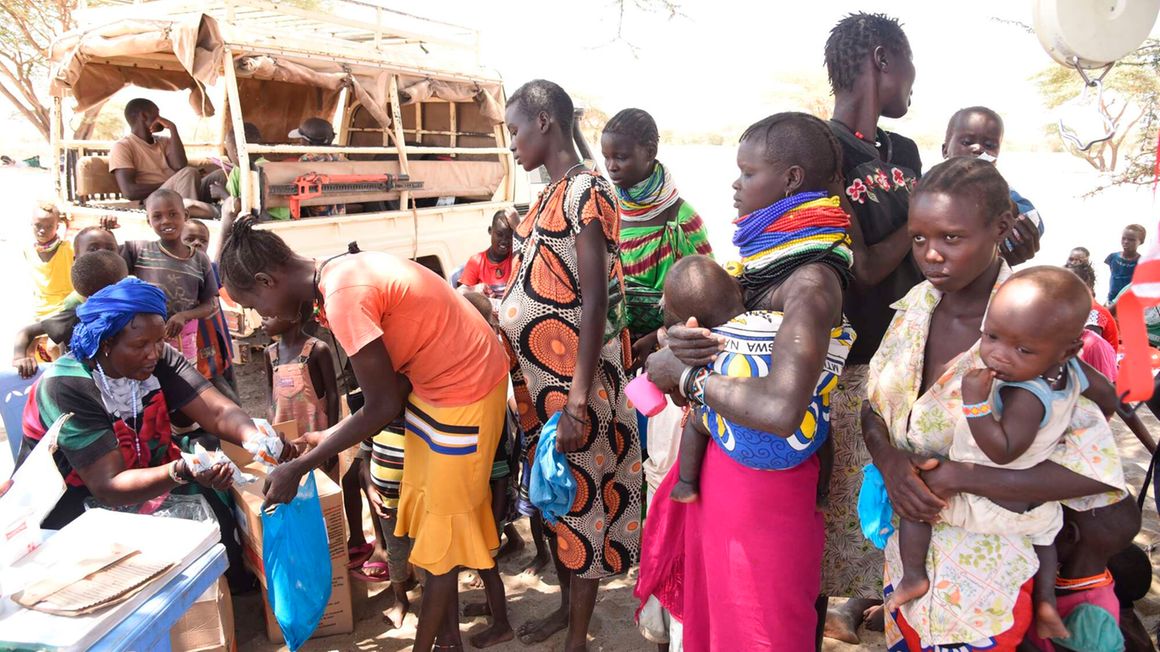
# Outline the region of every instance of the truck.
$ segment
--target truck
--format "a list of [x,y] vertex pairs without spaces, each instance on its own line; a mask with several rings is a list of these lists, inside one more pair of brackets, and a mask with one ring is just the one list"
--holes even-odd
[[[354,240],[363,248],[408,256],[449,279],[457,266],[488,246],[487,228],[494,213],[517,204],[524,208],[544,181],[542,171],[526,174],[515,165],[504,120],[505,94],[501,77],[480,64],[479,33],[468,28],[408,14],[358,0],[303,0],[293,3],[264,0],[105,0],[98,6],[75,11],[76,28],[56,39],[51,52],[53,178],[61,210],[76,229],[116,215],[122,239],[152,237],[140,202],[124,198],[108,165],[113,140],[65,138],[69,117],[97,115],[115,93],[129,86],[186,94],[198,115],[213,117],[218,127],[214,138],[185,143],[188,160],[206,173],[232,165],[242,169],[238,185],[241,214],[267,214],[269,209],[343,204],[346,214],[261,222],[303,256],[324,257],[342,252]],[[291,142],[290,132],[309,117],[322,117],[332,123],[337,138],[328,146]],[[224,141],[232,132],[236,143],[236,160],[228,161]],[[257,126],[262,142],[247,142],[245,123]],[[591,165],[593,157],[576,130],[577,141]],[[211,239],[220,241],[219,223],[210,221]],[[331,158],[338,153],[345,160],[307,161],[300,158]]]

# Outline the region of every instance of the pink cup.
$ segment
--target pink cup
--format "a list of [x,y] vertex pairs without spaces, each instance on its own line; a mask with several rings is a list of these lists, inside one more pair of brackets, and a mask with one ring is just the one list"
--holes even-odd
[[647,374],[640,374],[625,386],[625,393],[636,409],[647,417],[655,416],[663,410],[667,402],[665,395],[659,388],[648,379]]

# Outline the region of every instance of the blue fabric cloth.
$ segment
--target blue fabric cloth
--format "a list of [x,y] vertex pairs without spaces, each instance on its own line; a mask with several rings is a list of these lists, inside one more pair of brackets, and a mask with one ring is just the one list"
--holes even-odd
[[165,317],[167,313],[166,295],[163,290],[134,277],[128,277],[115,284],[101,289],[77,307],[76,314],[79,322],[74,329],[69,346],[78,359],[90,359],[94,357],[102,341],[117,334],[128,325],[137,314],[156,314]]
[[1109,287],[1108,302],[1112,303],[1124,288],[1131,283],[1134,270],[1139,259],[1131,260],[1124,259],[1121,253],[1114,253],[1108,255],[1104,263],[1109,266],[1111,273]]
[[530,495],[532,503],[540,510],[546,522],[554,525],[560,516],[567,514],[570,510],[575,497],[576,485],[565,455],[556,450],[557,429],[562,413],[557,412],[542,427],[540,437],[535,450],[535,457],[530,480]]
[[883,477],[874,464],[867,464],[863,469],[863,479],[858,500],[858,512],[863,535],[879,549],[884,549],[889,538],[895,531],[892,521],[893,517],[893,509],[886,490]]

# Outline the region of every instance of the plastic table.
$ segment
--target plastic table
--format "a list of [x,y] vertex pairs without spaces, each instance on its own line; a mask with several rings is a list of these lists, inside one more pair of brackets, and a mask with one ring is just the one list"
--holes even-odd
[[213,585],[225,571],[228,565],[224,547],[219,542],[195,561],[127,618],[117,625],[95,644],[90,650],[103,652],[126,651],[170,651],[170,629],[189,609],[195,600]]

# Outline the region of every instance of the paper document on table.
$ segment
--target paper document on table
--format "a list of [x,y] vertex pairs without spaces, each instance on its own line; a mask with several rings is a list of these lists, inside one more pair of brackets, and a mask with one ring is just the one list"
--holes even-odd
[[[72,565],[58,566],[54,571],[54,575],[31,586],[13,597],[14,601],[26,608],[61,615],[80,615],[94,612],[116,604],[130,597],[151,580],[165,572],[173,565],[171,561],[146,557],[135,550],[112,549],[104,558],[87,559],[79,568]],[[78,573],[83,573],[80,579],[75,579]]]

